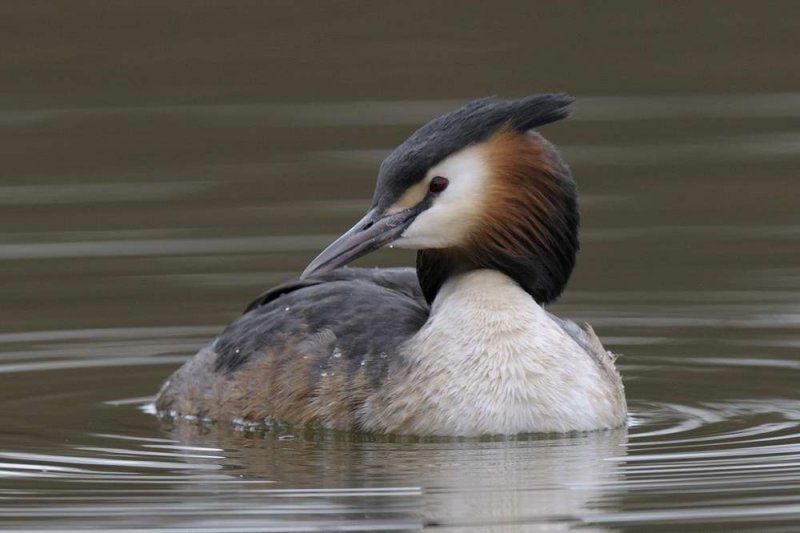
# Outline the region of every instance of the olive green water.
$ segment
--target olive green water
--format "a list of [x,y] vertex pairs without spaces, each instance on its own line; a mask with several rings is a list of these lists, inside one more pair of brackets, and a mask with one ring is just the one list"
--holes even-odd
[[[800,525],[800,10],[796,3],[616,4],[379,3],[235,2],[11,2],[0,7],[0,530],[393,531],[399,530],[523,532],[580,529],[594,531],[797,530]],[[564,90],[579,97],[575,118],[542,131],[561,147],[581,188],[584,220],[579,265],[565,295],[552,311],[591,323],[620,361],[631,409],[631,426],[623,431],[510,440],[427,441],[371,439],[276,429],[268,435],[246,435],[226,427],[162,426],[148,406],[161,380],[226,324],[261,290],[300,271],[312,256],[362,213],[371,195],[377,165],[390,148],[424,121],[473,97]],[[360,265],[412,264],[409,253],[388,250],[361,260]]]

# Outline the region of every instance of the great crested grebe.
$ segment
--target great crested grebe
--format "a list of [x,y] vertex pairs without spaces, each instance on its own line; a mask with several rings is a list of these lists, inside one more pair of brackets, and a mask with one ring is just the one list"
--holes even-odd
[[[566,117],[573,99],[564,95],[539,95],[511,101],[480,99],[426,124],[395,149],[381,164],[373,200],[365,216],[313,260],[300,277],[263,293],[209,345],[178,369],[162,387],[155,404],[159,412],[171,415],[258,422],[271,420],[345,430],[414,435],[466,436],[585,430],[620,427],[626,421],[626,404],[622,381],[608,353],[590,327],[557,318],[541,307],[559,297],[571,273],[577,252],[579,216],[575,183],[555,147],[532,129]],[[416,268],[369,269],[339,268],[359,257],[388,244],[418,250]]]

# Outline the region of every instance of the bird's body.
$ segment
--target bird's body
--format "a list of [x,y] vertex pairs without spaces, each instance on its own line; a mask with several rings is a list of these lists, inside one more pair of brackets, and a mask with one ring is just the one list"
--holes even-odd
[[[507,103],[507,109],[484,99],[426,125],[394,152],[383,165],[372,209],[355,227],[325,250],[299,279],[280,285],[260,296],[208,346],[177,371],[163,386],[156,403],[158,410],[172,415],[257,422],[269,420],[347,430],[416,435],[474,435],[587,430],[618,427],[626,421],[626,406],[622,383],[611,358],[591,329],[549,315],[541,305],[557,297],[569,277],[577,247],[577,206],[570,174],[553,147],[538,135],[527,133],[531,126],[563,117],[566,99],[548,96]],[[335,269],[352,259],[389,242],[419,250],[416,269]],[[478,114],[486,130],[484,135],[459,130]],[[524,111],[531,116],[514,131],[513,118]],[[428,147],[435,140],[447,150]],[[524,110],[510,105],[528,101]]]

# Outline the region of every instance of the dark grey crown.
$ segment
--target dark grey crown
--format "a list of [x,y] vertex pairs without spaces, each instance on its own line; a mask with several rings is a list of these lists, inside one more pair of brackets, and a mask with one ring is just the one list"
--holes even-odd
[[563,94],[542,94],[516,100],[504,101],[486,98],[473,101],[458,109],[434,119],[421,127],[387,156],[381,164],[372,207],[386,207],[409,187],[423,178],[429,169],[450,155],[468,146],[482,142],[505,125],[522,132],[568,117],[573,98]]

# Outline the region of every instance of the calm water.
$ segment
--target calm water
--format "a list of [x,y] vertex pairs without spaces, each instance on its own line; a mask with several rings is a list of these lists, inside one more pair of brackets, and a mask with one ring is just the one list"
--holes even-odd
[[[638,3],[538,6],[470,2],[459,5],[272,2],[87,2],[70,4],[11,1],[0,8],[0,529],[214,531],[485,531],[746,529],[795,531],[800,525],[800,86],[797,3],[692,4],[691,10]],[[233,318],[261,290],[300,271],[317,251],[359,216],[369,202],[378,161],[418,124],[468,99],[489,94],[516,96],[551,90],[569,91],[579,98],[575,118],[543,130],[562,149],[581,187],[584,217],[583,248],[573,280],[554,313],[590,322],[619,358],[632,413],[627,430],[561,437],[473,440],[382,439],[276,429],[265,435],[244,434],[227,427],[169,427],[152,415],[149,406],[161,380]],[[389,249],[359,262],[380,265],[411,264],[410,254]]]

